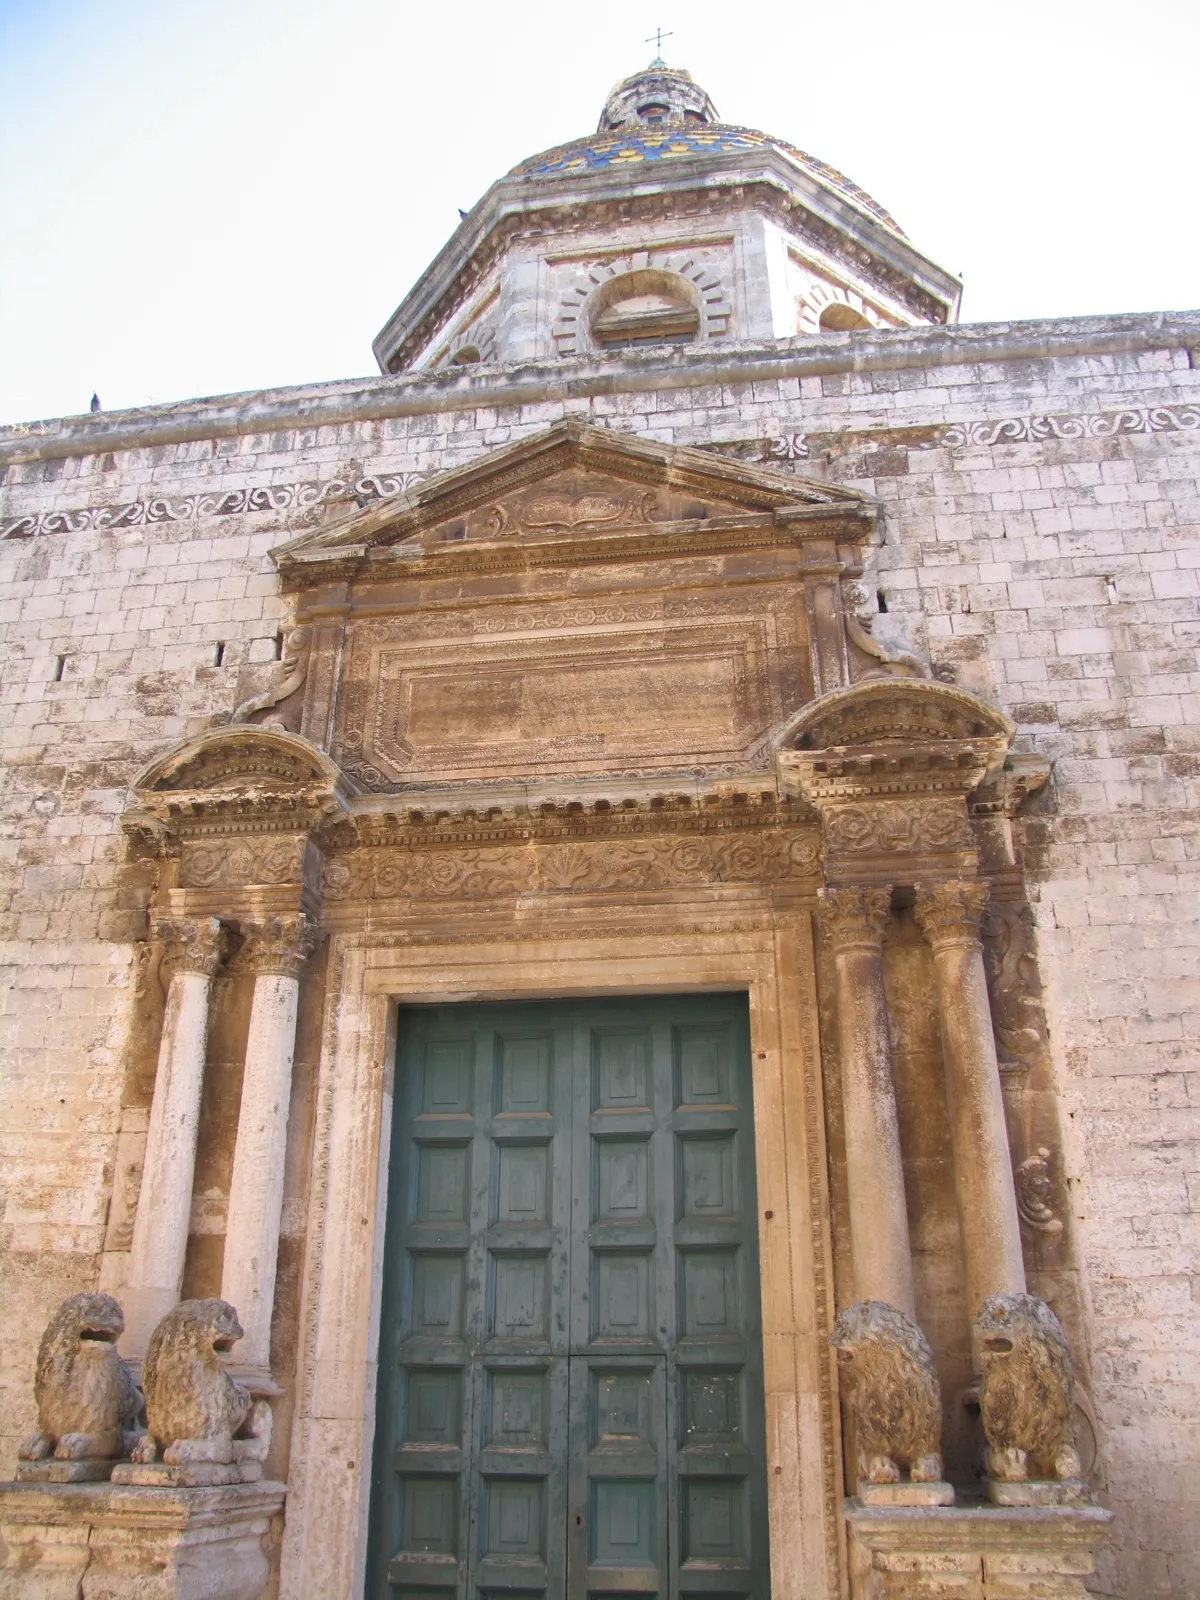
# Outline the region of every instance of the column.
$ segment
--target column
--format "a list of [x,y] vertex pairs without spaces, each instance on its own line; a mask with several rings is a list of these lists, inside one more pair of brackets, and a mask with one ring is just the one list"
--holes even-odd
[[128,1278],[122,1297],[127,1327],[120,1346],[127,1356],[139,1360],[158,1321],[179,1299],[188,1237],[200,1106],[207,1045],[210,990],[222,953],[221,924],[216,918],[156,918],[151,933],[166,946],[160,971],[169,981],[140,1190],[133,1232]]
[[297,914],[241,924],[247,940],[245,956],[255,975],[227,1217],[221,1297],[236,1307],[245,1334],[235,1350],[238,1364],[269,1376],[270,1335],[280,1229],[300,972],[315,944],[315,930],[307,917]]
[[819,916],[835,961],[850,1225],[856,1298],[883,1300],[911,1316],[915,1314],[914,1285],[882,963],[882,940],[890,915],[891,889],[848,888],[821,890]]
[[990,888],[984,881],[952,881],[918,888],[915,917],[933,950],[945,1065],[957,1202],[965,1264],[968,1314],[973,1324],[982,1302],[994,1292],[1026,1292],[1018,1213],[980,936]]

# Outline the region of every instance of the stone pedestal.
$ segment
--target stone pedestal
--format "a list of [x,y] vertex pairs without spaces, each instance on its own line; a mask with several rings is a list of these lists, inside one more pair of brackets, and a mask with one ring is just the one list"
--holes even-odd
[[852,1600],[1086,1600],[1085,1579],[1092,1573],[1094,1553],[1106,1536],[1113,1513],[1097,1507],[1060,1508],[960,1507],[931,1509],[866,1506],[853,1499],[846,1502]]
[[0,1530],[5,1548],[0,1563],[0,1600],[259,1600],[271,1575],[264,1541],[272,1518],[282,1511],[286,1491],[282,1483],[264,1482],[207,1489],[121,1487],[104,1484],[42,1485],[0,1482]]

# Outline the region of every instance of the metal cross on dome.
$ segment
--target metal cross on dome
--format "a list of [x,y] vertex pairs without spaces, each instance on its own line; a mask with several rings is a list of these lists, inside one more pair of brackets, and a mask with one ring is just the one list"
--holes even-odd
[[656,47],[656,57],[650,66],[662,66],[666,64],[661,58],[661,46],[663,38],[673,37],[673,31],[664,31],[660,28],[656,28],[655,34],[647,38],[644,42],[654,42]]

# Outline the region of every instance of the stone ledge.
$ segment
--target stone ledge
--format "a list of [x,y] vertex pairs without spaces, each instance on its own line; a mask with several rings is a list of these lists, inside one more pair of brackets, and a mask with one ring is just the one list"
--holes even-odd
[[852,333],[677,351],[671,355],[651,354],[553,362],[534,362],[395,377],[346,380],[222,396],[134,410],[38,421],[0,429],[0,471],[13,464],[211,439],[503,406],[511,407],[582,397],[764,382],[780,379],[867,372],[1192,348],[1200,345],[1200,310]]
[[263,1545],[272,1519],[282,1511],[287,1489],[283,1484],[267,1481],[214,1488],[158,1488],[102,1484],[46,1485],[0,1482],[0,1600],[197,1600],[258,1600],[270,1578],[271,1564]]
[[851,1590],[853,1600],[1086,1600],[1085,1578],[1093,1572],[1093,1554],[1106,1536],[1114,1514],[1100,1507],[999,1507],[893,1508],[866,1506],[851,1498],[844,1507],[850,1546]]

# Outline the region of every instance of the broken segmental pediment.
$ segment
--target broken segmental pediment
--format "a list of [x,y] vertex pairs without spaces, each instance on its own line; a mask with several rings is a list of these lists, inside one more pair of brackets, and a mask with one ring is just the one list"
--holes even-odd
[[787,526],[792,537],[860,537],[875,519],[874,502],[857,491],[747,465],[698,450],[663,445],[612,431],[566,422],[436,477],[404,494],[340,520],[277,548],[271,554],[290,587],[376,571],[391,564],[428,568],[579,559],[671,548],[707,547],[736,532],[760,534]]

